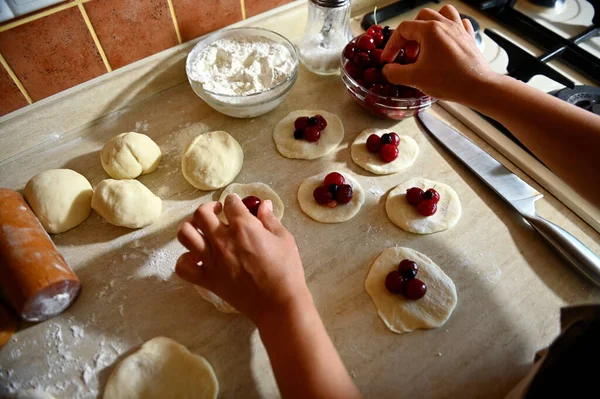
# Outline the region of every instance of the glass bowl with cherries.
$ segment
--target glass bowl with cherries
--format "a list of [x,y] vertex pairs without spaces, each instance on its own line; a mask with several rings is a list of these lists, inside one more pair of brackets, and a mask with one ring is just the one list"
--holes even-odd
[[[374,115],[399,120],[411,117],[431,106],[436,100],[413,88],[389,83],[383,75],[382,70],[386,63],[381,60],[383,50],[394,30],[388,26],[382,27],[374,24],[366,33],[359,36],[350,41],[343,50],[341,58],[342,70],[341,77],[351,97],[361,106]],[[415,63],[419,53],[419,45],[415,42],[408,42],[395,59],[395,63],[406,64]]]

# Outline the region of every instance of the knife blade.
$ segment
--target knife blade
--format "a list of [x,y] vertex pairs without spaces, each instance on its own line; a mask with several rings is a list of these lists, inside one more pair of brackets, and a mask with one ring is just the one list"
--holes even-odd
[[454,129],[428,113],[420,113],[416,117],[429,133],[444,147],[452,153],[464,164],[518,212],[535,230],[553,246],[574,266],[585,276],[600,288],[600,258],[568,232],[538,215],[535,209],[535,202],[544,196],[516,175],[511,172],[500,163],[470,140]]

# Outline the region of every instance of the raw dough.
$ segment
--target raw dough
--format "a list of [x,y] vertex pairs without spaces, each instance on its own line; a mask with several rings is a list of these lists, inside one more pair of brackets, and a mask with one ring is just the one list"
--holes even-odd
[[102,216],[105,220],[114,225],[132,228],[140,228],[148,225],[154,222],[160,217],[162,210],[162,201],[140,182],[136,180],[121,180],[105,179],[95,189],[92,199],[92,208]]
[[244,157],[242,148],[236,140],[226,132],[222,131],[214,131],[199,136],[193,139],[185,148],[182,157],[182,172],[187,181],[198,189],[207,191],[221,188],[232,182],[239,173],[242,167]]
[[[445,230],[455,226],[461,215],[461,204],[457,194],[452,188],[445,184],[421,178],[413,178],[399,185],[390,192],[386,201],[386,211],[389,218],[394,224],[406,231],[419,234],[429,234]],[[429,217],[425,217],[419,214],[415,206],[410,205],[406,199],[406,191],[412,187],[419,187],[425,191],[430,188],[434,188],[440,195],[437,212],[433,215]]]
[[[284,157],[302,159],[315,159],[324,156],[336,149],[344,137],[344,128],[340,118],[335,115],[325,111],[319,110],[300,110],[291,113],[283,119],[275,126],[273,136],[277,149]],[[305,140],[296,140],[293,134],[295,130],[294,125],[295,120],[301,116],[312,116],[321,114],[327,120],[327,126],[321,133],[320,139],[316,142],[309,142]]]
[[[384,250],[373,264],[365,282],[365,289],[371,297],[378,311],[378,315],[389,329],[396,333],[403,333],[412,331],[416,329],[427,329],[439,327],[445,323],[452,313],[457,303],[457,295],[454,283],[430,258],[409,248],[395,247]],[[397,268],[402,259],[410,259],[417,263],[419,268],[417,278],[421,279],[427,286],[427,294],[419,300],[407,300],[400,294],[392,294],[385,288],[385,279],[388,273]]]
[[200,286],[196,286],[197,292],[207,301],[211,303],[220,311],[224,313],[240,313],[236,309],[227,302],[212,292]]
[[85,221],[91,212],[91,202],[93,191],[92,187],[86,178],[73,170],[65,169],[56,169],[42,172],[33,177],[27,184],[23,193],[25,198],[47,232],[52,233],[60,233],[71,229]]
[[55,399],[53,396],[45,392],[38,390],[32,389],[28,389],[23,391],[22,391],[17,394],[16,399]]
[[148,136],[134,132],[130,132],[120,134],[107,141],[101,151],[101,162],[104,169],[108,175],[115,179],[133,179],[141,175],[151,173],[157,168],[162,156],[161,150],[155,142]]
[[346,221],[354,217],[359,211],[365,200],[365,196],[364,191],[358,182],[350,175],[346,173],[340,172],[346,180],[346,184],[350,184],[353,189],[353,198],[349,203],[341,204],[334,208],[330,208],[327,206],[317,203],[313,196],[313,192],[316,187],[322,184],[325,177],[330,172],[327,172],[305,179],[301,184],[298,191],[298,200],[302,211],[315,220],[324,223],[338,223]]
[[395,173],[411,167],[416,159],[419,152],[419,147],[415,140],[408,136],[400,136],[399,153],[398,158],[391,162],[387,163],[383,161],[378,153],[372,153],[368,151],[366,144],[368,137],[372,134],[376,134],[381,137],[384,133],[392,133],[392,130],[382,129],[367,129],[360,133],[356,138],[351,146],[351,157],[355,163],[364,169],[375,174],[382,175]]
[[218,393],[218,382],[211,366],[203,357],[190,353],[187,348],[169,338],[158,337],[145,342],[140,349],[120,362],[111,374],[106,384],[103,399],[162,399],[166,398],[179,399],[201,399],[216,398]]
[[[228,187],[224,189],[219,199],[220,203],[224,203],[225,199],[229,194],[234,193],[238,194],[242,199],[247,196],[255,196],[263,200],[271,200],[273,204],[273,213],[280,221],[284,214],[284,204],[278,195],[267,185],[263,183],[240,184],[236,183],[232,183]],[[218,216],[224,223],[228,223],[224,211]]]

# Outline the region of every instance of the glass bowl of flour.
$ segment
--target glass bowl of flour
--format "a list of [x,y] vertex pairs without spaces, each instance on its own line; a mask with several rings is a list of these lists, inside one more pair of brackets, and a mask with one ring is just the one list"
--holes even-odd
[[284,37],[269,30],[258,28],[236,28],[219,31],[198,42],[187,57],[186,72],[191,86],[195,93],[214,109],[226,115],[238,118],[251,118],[267,113],[282,103],[297,79],[298,73],[298,57],[294,46]]

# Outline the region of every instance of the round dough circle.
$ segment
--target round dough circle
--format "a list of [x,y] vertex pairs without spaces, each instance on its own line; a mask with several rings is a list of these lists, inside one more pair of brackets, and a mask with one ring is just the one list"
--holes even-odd
[[362,168],[374,174],[382,175],[395,173],[406,169],[412,166],[418,155],[419,149],[417,142],[412,138],[408,136],[400,136],[399,153],[398,157],[394,161],[387,163],[382,160],[379,154],[372,153],[368,151],[366,144],[368,137],[372,134],[376,134],[381,137],[384,133],[392,133],[392,130],[382,129],[366,129],[356,137],[350,148],[353,161]]
[[[344,128],[342,122],[339,117],[326,111],[318,110],[299,110],[291,113],[283,119],[275,126],[273,136],[277,149],[284,157],[296,159],[315,159],[328,154],[336,149],[341,142],[344,136]],[[309,142],[305,140],[296,140],[294,137],[294,123],[297,118],[303,116],[313,116],[321,114],[327,121],[327,126],[321,133],[320,139],[316,142]]]
[[[394,224],[406,231],[419,234],[429,234],[445,230],[454,226],[458,221],[461,215],[461,204],[458,195],[452,188],[445,184],[421,178],[412,178],[397,186],[389,193],[386,202],[386,211],[389,218]],[[434,215],[427,217],[420,215],[415,206],[410,205],[406,199],[406,191],[411,187],[416,187],[426,190],[433,187],[440,195],[440,200],[437,205],[437,211]]]
[[181,398],[214,399],[218,396],[218,382],[210,363],[203,357],[190,353],[188,349],[170,338],[158,337],[150,340],[143,344],[140,349],[120,362],[111,374],[106,384],[103,399],[148,399]]
[[196,290],[202,297],[202,298],[211,303],[215,306],[218,311],[225,313],[240,313],[236,309],[227,302],[217,295],[210,291],[200,286],[196,286]]
[[72,170],[66,169],[56,169],[42,172],[30,179],[24,190],[24,196],[28,203],[46,231],[50,233],[60,233],[71,229],[85,221],[91,212],[91,203],[93,191],[92,186],[84,176]]
[[[284,214],[284,205],[282,201],[275,191],[273,190],[267,185],[263,183],[259,183],[243,184],[233,183],[224,189],[219,199],[219,202],[224,203],[226,197],[230,194],[234,193],[239,195],[242,199],[248,196],[255,196],[263,200],[271,200],[273,204],[273,213],[280,221]],[[224,223],[228,224],[228,222],[224,212],[220,213],[219,217]]]
[[182,172],[187,181],[195,187],[201,190],[209,191],[224,187],[233,181],[240,171],[242,167],[244,156],[242,148],[236,140],[229,134],[223,131],[214,131],[199,136],[193,139],[186,147],[183,152],[182,159]]
[[[428,329],[440,327],[447,321],[457,304],[457,295],[454,283],[430,258],[409,248],[395,247],[384,250],[373,264],[365,281],[365,289],[371,297],[378,311],[378,315],[389,329],[396,333],[403,333],[412,331],[416,329]],[[397,269],[399,262],[404,259],[410,259],[416,262],[419,267],[417,278],[421,279],[427,286],[427,294],[419,300],[409,300],[400,294],[392,294],[385,288],[385,278],[390,271]]]
[[133,179],[141,175],[151,173],[157,168],[162,156],[161,150],[158,146],[151,138],[146,135],[133,132],[126,132],[118,135],[107,141],[101,151],[101,162],[104,169],[109,176],[115,179]]
[[353,189],[353,198],[349,203],[341,204],[334,208],[330,208],[327,206],[317,203],[313,196],[313,192],[317,186],[323,184],[323,180],[330,172],[327,172],[305,179],[301,184],[298,191],[298,199],[301,210],[316,221],[324,223],[338,223],[346,221],[354,217],[359,211],[365,200],[365,196],[364,191],[358,182],[350,175],[346,173],[340,172],[346,180],[346,184],[350,184]]
[[140,228],[153,223],[160,217],[162,210],[162,202],[160,198],[153,194],[150,190],[137,180],[120,180],[106,179],[99,183],[94,192],[92,199],[92,208],[102,216],[105,220],[114,225],[132,228]]

